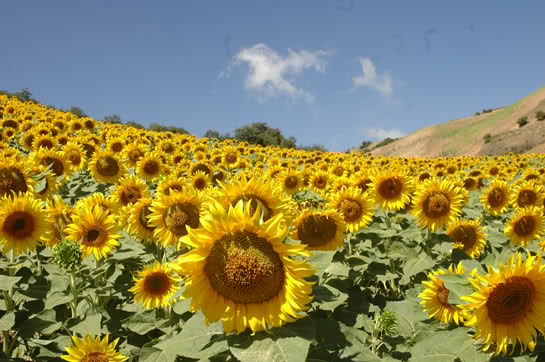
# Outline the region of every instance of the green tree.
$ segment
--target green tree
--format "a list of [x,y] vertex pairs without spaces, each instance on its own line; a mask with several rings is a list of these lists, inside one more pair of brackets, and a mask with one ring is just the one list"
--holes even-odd
[[73,114],[78,117],[87,117],[87,115],[83,110],[83,109],[77,106],[72,106],[66,111]]
[[296,148],[296,140],[293,136],[288,138],[284,137],[280,130],[276,128],[271,128],[264,122],[254,122],[252,124],[240,127],[235,130],[234,138],[241,141],[245,141],[251,144],[258,144],[264,146],[278,146],[288,148]]
[[109,123],[120,124],[123,122],[120,116],[116,114],[114,114],[110,115],[104,116],[103,121]]

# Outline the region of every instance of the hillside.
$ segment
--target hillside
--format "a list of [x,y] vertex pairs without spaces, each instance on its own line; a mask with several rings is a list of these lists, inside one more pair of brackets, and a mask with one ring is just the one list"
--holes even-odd
[[[495,109],[488,113],[484,113],[433,125],[418,130],[389,144],[374,149],[379,142],[370,145],[368,149],[373,150],[369,153],[376,155],[426,157],[454,156],[463,155],[488,155],[503,154],[511,152],[545,152],[545,121],[541,122],[536,119],[536,111],[545,111],[545,87],[536,91],[512,105]],[[520,128],[517,121],[522,117],[528,117],[528,124]],[[490,135],[488,144],[484,139],[486,134]]]

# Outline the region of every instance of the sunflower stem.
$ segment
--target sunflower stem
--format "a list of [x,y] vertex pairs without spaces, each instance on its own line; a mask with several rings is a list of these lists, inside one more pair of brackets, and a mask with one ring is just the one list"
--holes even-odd
[[72,301],[70,302],[71,312],[72,318],[76,318],[77,314],[78,293],[76,282],[75,274],[73,271],[70,275],[70,286],[73,297]]
[[11,358],[11,354],[9,352],[9,331],[2,331],[3,335],[3,353],[9,358]]
[[14,251],[12,248],[9,253],[9,260],[10,266],[8,271],[9,275],[9,276],[13,277],[14,276],[16,272],[16,268],[12,265],[15,263],[15,258]]
[[36,248],[36,252],[37,268],[37,273],[39,276],[42,275],[42,262],[40,253],[39,248]]
[[348,236],[347,239],[348,248],[349,256],[353,255],[352,254],[352,242],[351,244],[352,238],[352,234],[351,232],[346,235]]
[[384,214],[384,219],[386,224],[389,230],[390,227],[391,229],[391,220],[388,214],[387,210],[383,210]]

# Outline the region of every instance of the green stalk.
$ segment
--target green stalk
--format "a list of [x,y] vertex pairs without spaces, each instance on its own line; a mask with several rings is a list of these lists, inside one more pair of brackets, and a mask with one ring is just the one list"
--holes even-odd
[[11,354],[9,352],[9,331],[2,331],[3,335],[3,352],[6,356],[10,358],[11,356]]
[[37,273],[38,275],[42,275],[42,262],[39,250],[40,249],[36,248],[36,252],[37,266]]
[[76,282],[75,273],[71,271],[70,278],[70,285],[71,293],[73,294],[73,298],[71,302],[70,301],[71,312],[72,318],[76,318],[77,314],[78,293]]

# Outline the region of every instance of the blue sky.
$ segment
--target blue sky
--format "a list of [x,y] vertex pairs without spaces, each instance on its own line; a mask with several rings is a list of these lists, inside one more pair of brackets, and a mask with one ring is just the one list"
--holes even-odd
[[0,89],[17,91],[27,87],[40,102],[61,107],[79,106],[97,120],[115,112],[123,118],[147,125],[151,122],[182,126],[198,137],[211,128],[225,133],[250,122],[263,121],[281,130],[285,136],[295,136],[299,145],[322,144],[334,151],[342,151],[367,139],[373,140],[402,135],[431,124],[466,116],[480,110],[510,104],[545,85],[545,1],[379,1],[336,0],[326,1],[97,1],[11,1],[2,3],[0,21],[3,31],[0,52]]

